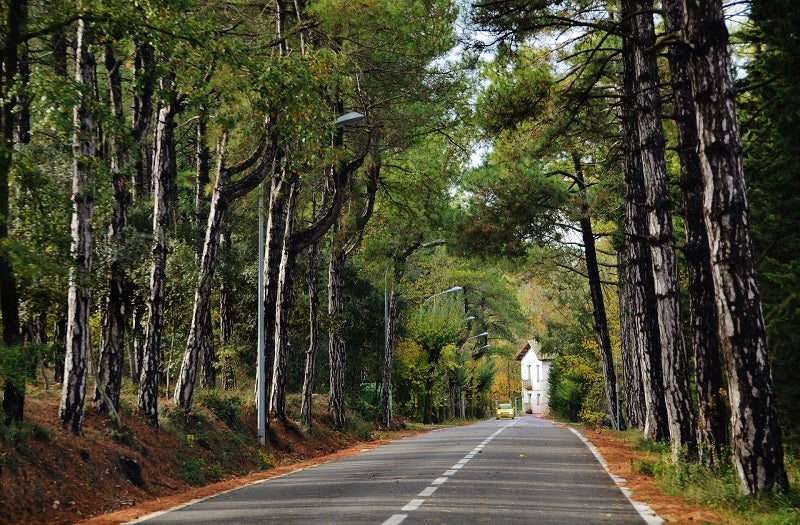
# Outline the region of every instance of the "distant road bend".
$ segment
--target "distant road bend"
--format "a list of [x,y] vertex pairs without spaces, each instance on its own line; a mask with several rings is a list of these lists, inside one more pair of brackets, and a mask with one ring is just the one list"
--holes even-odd
[[342,459],[260,482],[139,519],[130,523],[161,524],[374,524],[379,525],[491,523],[496,524],[650,524],[659,524],[664,521],[644,505],[631,503],[577,433],[528,414],[514,420],[490,420],[462,427],[448,428],[401,440]]

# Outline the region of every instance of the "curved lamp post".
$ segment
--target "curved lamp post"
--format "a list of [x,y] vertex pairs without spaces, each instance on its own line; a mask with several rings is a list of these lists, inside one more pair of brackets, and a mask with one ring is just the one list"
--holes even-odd
[[458,292],[464,289],[460,286],[454,286],[444,291],[436,293],[430,296],[423,301],[422,306],[423,306],[430,300],[436,297],[450,293]]

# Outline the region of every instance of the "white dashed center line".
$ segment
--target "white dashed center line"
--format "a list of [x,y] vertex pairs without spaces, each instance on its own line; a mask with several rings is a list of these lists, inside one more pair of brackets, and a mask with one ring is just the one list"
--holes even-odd
[[[425,498],[430,496],[436,491],[438,487],[448,481],[449,477],[453,476],[481,451],[490,441],[504,430],[515,423],[516,419],[501,428],[500,428],[478,445],[463,458],[430,483],[430,486],[427,487],[418,494],[419,497],[411,500],[401,508],[401,512],[408,512],[417,510],[425,501]],[[408,517],[408,514],[398,514],[393,515],[383,522],[382,525],[398,525]]]

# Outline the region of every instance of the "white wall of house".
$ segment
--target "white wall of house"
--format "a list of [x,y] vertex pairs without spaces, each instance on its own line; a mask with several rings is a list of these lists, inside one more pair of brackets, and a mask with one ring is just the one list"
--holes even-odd
[[549,386],[548,382],[550,363],[550,359],[542,354],[541,349],[537,341],[531,339],[516,357],[521,366],[522,385],[521,394],[524,412],[542,416],[548,412]]

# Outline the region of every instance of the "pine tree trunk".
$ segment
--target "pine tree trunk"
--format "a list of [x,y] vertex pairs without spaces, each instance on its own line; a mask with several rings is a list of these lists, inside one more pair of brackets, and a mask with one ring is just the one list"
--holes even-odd
[[134,202],[144,202],[150,193],[152,158],[152,152],[148,140],[154,108],[153,101],[155,90],[155,62],[153,46],[147,42],[137,42],[134,57],[134,84],[137,88],[134,93],[133,102],[133,139],[137,146],[136,167],[132,188],[132,198]]
[[[128,281],[124,263],[120,259],[125,243],[125,231],[128,215],[128,204],[130,197],[128,179],[123,170],[124,160],[123,147],[116,138],[117,132],[108,133],[109,145],[110,168],[114,193],[114,207],[109,232],[109,243],[112,247],[108,281],[108,291],[103,330],[103,345],[99,359],[97,375],[98,381],[95,386],[94,403],[104,411],[108,411],[110,407],[106,407],[102,398],[106,397],[111,400],[114,409],[119,409],[119,400],[122,381],[127,309],[127,299]],[[121,63],[115,58],[112,44],[108,43],[104,47],[104,62],[108,77],[111,107],[117,124],[122,127],[124,123],[120,67]],[[101,388],[106,396],[101,395]]]
[[727,30],[720,0],[709,0],[699,5],[686,3],[686,35],[691,49],[690,72],[695,103],[701,172],[704,188],[704,213],[709,239],[712,273],[715,288],[720,340],[728,379],[732,421],[734,465],[743,493],[754,494],[789,488],[775,403],[760,297],[756,283],[742,162],[741,141],[736,119],[734,85],[731,74]]
[[316,359],[319,343],[319,312],[320,302],[317,275],[319,267],[319,242],[315,242],[309,247],[306,280],[308,289],[309,305],[309,344],[305,356],[305,365],[300,416],[300,426],[306,430],[310,430],[312,426],[313,393],[316,374]]
[[[226,227],[221,233],[220,246],[222,254],[221,263],[220,294],[219,317],[220,315],[220,346],[225,347],[230,343],[233,333],[233,293],[228,281],[228,277],[224,269],[227,262],[230,258],[230,234]],[[226,391],[230,391],[236,388],[236,374],[233,357],[230,355],[230,351],[223,354],[222,363],[222,388]]]
[[[14,104],[0,104],[0,217],[4,218],[0,222],[0,318],[2,318],[3,340],[6,345],[16,345],[20,338],[19,303],[15,275],[7,251],[10,219],[9,196],[9,178],[14,148]],[[3,53],[0,62],[3,66],[0,78],[0,96],[5,100],[9,97],[15,81],[19,63],[18,47],[21,41],[21,32],[27,16],[27,0],[11,0],[8,4],[7,18],[4,22],[4,46],[0,49]]]
[[399,306],[398,297],[395,292],[394,285],[399,279],[395,271],[395,277],[390,290],[386,292],[386,328],[382,378],[381,401],[381,420],[383,425],[387,428],[391,428],[392,422],[392,377],[394,366],[394,362],[396,323],[399,312]]
[[587,273],[593,310],[594,327],[601,357],[606,397],[613,428],[619,431],[623,424],[619,414],[619,405],[617,395],[617,383],[603,293],[593,231],[591,222],[587,191],[580,158],[577,153],[572,153],[572,159],[581,202],[581,211],[580,224],[584,249]]
[[672,229],[671,204],[666,170],[665,153],[660,104],[658,67],[655,54],[655,32],[652,12],[653,0],[622,0],[622,18],[630,18],[626,42],[632,53],[636,93],[634,111],[637,122],[644,180],[646,210],[661,346],[661,367],[673,461],[682,453],[692,457],[696,455],[696,438],[694,430],[694,417],[688,381],[689,375],[679,300],[679,287]]
[[[681,185],[685,214],[684,220],[686,240],[684,250],[688,273],[688,287],[690,302],[692,345],[694,354],[695,378],[698,412],[698,450],[701,461],[707,465],[714,465],[720,460],[728,443],[728,411],[723,391],[728,388],[722,374],[722,366],[717,329],[718,323],[716,311],[714,285],[711,273],[710,252],[703,210],[703,185],[698,147],[699,143],[689,68],[690,49],[684,42],[670,46],[668,53],[678,136],[678,150],[681,166]],[[685,11],[682,2],[664,2],[664,13],[667,33],[678,34],[684,29]]]
[[[264,346],[265,350],[264,365],[265,402],[267,407],[271,406],[270,395],[271,391],[273,366],[275,357],[275,343],[276,307],[278,292],[278,281],[283,240],[284,212],[286,196],[286,183],[284,177],[285,173],[276,173],[271,180],[267,219],[264,261],[264,301],[263,305],[264,319]],[[256,384],[256,396],[258,393]]]
[[292,273],[294,268],[296,256],[291,239],[294,228],[295,218],[294,216],[299,183],[296,179],[289,182],[288,195],[286,199],[285,218],[285,225],[278,277],[277,296],[275,304],[275,323],[274,352],[270,401],[270,411],[276,415],[281,421],[286,421],[286,381],[288,362],[289,323],[293,277]]
[[343,298],[344,286],[344,253],[332,243],[328,275],[328,313],[332,323],[332,327],[329,332],[330,389],[328,409],[336,428],[343,429],[346,422],[346,385],[345,381],[346,361],[346,347],[339,327],[341,324],[344,313],[344,302]]
[[174,136],[176,105],[173,101],[168,101],[166,105],[159,110],[155,138],[153,174],[154,178],[153,195],[154,200],[152,257],[150,275],[150,290],[148,300],[148,320],[140,379],[138,405],[153,427],[158,427],[158,391],[162,354],[162,341],[166,286],[166,269],[171,210],[174,194],[177,171],[176,165]]
[[[621,115],[625,204],[625,218],[624,222],[627,268],[627,277],[631,285],[630,303],[624,306],[629,313],[636,354],[639,361],[645,404],[644,436],[655,441],[667,439],[668,429],[661,364],[661,350],[652,259],[647,242],[649,238],[645,184],[640,147],[640,137],[635,112],[637,85],[634,64],[635,60],[633,46],[629,37],[623,39],[622,59],[623,63],[623,75]],[[623,34],[633,35],[633,19],[623,15]]]
[[211,339],[208,331],[210,327],[211,292],[215,267],[216,255],[225,212],[228,204],[224,191],[227,180],[227,173],[225,169],[225,137],[223,136],[220,147],[216,181],[212,196],[199,270],[189,335],[183,357],[179,377],[176,383],[173,399],[176,406],[190,410],[202,348]]
[[635,338],[629,305],[633,304],[632,295],[633,284],[628,276],[627,261],[620,251],[617,256],[618,260],[618,293],[620,324],[621,355],[624,379],[624,390],[625,396],[624,409],[628,425],[643,432],[646,418],[645,411],[645,402],[639,358],[637,354]]
[[95,59],[88,50],[87,33],[84,21],[80,19],[78,23],[75,76],[76,84],[82,88],[81,99],[74,109],[73,162],[73,186],[72,245],[71,252],[73,263],[70,274],[68,305],[67,341],[64,376],[59,412],[59,420],[64,427],[77,434],[81,431],[84,411],[90,339],[89,324],[91,291],[92,235],[93,200],[91,164],[96,160],[96,139],[97,127],[93,116],[89,109],[91,97],[95,84]]

